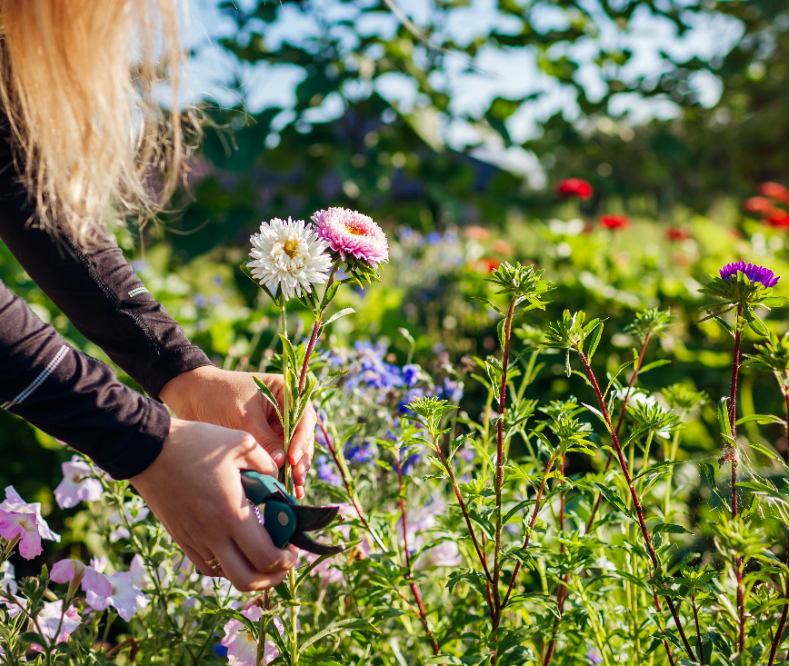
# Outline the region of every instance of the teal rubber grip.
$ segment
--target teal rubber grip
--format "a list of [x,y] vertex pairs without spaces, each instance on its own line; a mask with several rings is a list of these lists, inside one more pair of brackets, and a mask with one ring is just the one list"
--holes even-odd
[[298,502],[287,492],[285,486],[274,477],[249,470],[242,470],[241,475],[242,483],[247,499],[254,504],[259,505],[267,502],[270,497],[278,492],[289,499],[295,504]]
[[264,511],[264,526],[271,538],[275,546],[280,549],[284,549],[288,546],[297,526],[297,520],[296,515],[291,506],[275,500],[271,500],[266,503]]

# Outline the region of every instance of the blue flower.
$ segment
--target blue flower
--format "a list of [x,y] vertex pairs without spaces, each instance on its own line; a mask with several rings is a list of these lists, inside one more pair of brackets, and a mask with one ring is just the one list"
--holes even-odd
[[222,276],[218,275],[215,275],[212,279],[212,283],[216,286],[220,286],[224,283]]
[[442,236],[438,232],[432,231],[427,236],[427,242],[431,245],[436,246],[442,242]]
[[335,485],[342,485],[342,478],[337,472],[333,463],[326,456],[322,455],[318,457],[317,462],[316,469],[319,480]]
[[420,366],[416,364],[407,364],[402,369],[402,377],[403,381],[408,388],[413,387],[417,382],[420,369]]
[[736,279],[738,271],[744,274],[753,282],[759,282],[765,287],[774,287],[778,282],[780,277],[774,275],[773,271],[763,267],[741,261],[725,265],[719,272],[721,279],[728,280],[733,277]]
[[347,444],[344,450],[345,457],[348,462],[363,464],[369,462],[373,457],[373,452],[369,441],[365,441],[360,444],[355,444],[351,443]]
[[418,453],[414,453],[409,455],[401,465],[401,469],[403,474],[408,474],[413,468],[421,459],[421,455]]
[[421,389],[410,389],[402,398],[398,405],[398,410],[401,415],[412,415],[413,411],[408,408],[407,405],[419,398],[424,396],[424,391]]
[[147,270],[148,266],[147,262],[143,260],[136,260],[132,262],[133,270],[138,273],[143,272]]
[[437,388],[437,397],[447,401],[452,404],[457,404],[462,398],[464,393],[462,384],[457,381],[453,381],[449,377],[445,378],[443,386]]
[[223,658],[227,656],[228,649],[220,644],[218,644],[213,646],[213,650],[217,657]]
[[207,301],[206,296],[201,293],[197,293],[194,298],[194,301],[197,306],[197,307],[202,308],[206,306]]

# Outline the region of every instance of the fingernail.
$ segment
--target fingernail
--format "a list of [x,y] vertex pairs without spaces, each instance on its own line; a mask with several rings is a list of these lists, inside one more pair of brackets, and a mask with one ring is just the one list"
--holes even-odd
[[303,486],[296,486],[296,491],[297,499],[303,499],[305,494],[304,491]]
[[284,464],[285,460],[285,456],[284,451],[279,450],[272,455],[273,460],[278,467],[280,467]]
[[291,455],[291,465],[297,465],[303,456],[304,451],[299,449],[299,450],[294,451]]

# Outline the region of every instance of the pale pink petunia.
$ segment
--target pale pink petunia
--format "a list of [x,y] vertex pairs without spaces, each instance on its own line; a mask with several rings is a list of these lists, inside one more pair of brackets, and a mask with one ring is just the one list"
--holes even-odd
[[348,256],[364,261],[377,268],[379,264],[389,262],[389,250],[386,236],[381,228],[368,216],[358,212],[338,207],[319,211],[313,214],[311,219],[315,224],[319,237],[330,243],[331,249],[339,253],[341,259],[346,260]]
[[419,557],[415,565],[416,569],[443,567],[457,567],[463,562],[456,542],[452,540],[444,540]]
[[101,483],[98,479],[94,477],[90,466],[79,457],[75,455],[70,462],[62,463],[62,469],[64,478],[54,491],[55,498],[60,508],[71,508],[75,506],[81,501],[97,501],[102,498],[103,491]]
[[42,553],[41,539],[36,522],[36,516],[31,513],[22,513],[8,512],[0,510],[0,536],[9,541],[19,538],[18,544],[20,555],[26,559],[33,559]]
[[141,609],[147,607],[148,599],[132,582],[130,572],[118,572],[108,577],[112,587],[111,595],[102,597],[94,592],[87,592],[86,601],[94,610],[104,610],[110,605],[115,608],[122,619],[128,622]]
[[[229,666],[255,666],[257,655],[257,642],[244,623],[236,619],[231,619],[224,627],[225,636],[221,639],[221,645],[227,648],[227,653]],[[269,664],[279,655],[279,651],[274,643],[267,639],[265,643],[263,659],[263,664]],[[260,608],[252,605],[249,609],[242,611],[243,615],[254,623],[258,623],[261,617]]]
[[7,593],[12,595],[16,594],[18,588],[15,578],[15,570],[13,565],[9,561],[5,561],[0,567],[0,589],[4,590]]
[[[38,627],[46,638],[56,644],[66,642],[71,633],[75,631],[82,621],[81,617],[74,606],[69,606],[63,614],[63,600],[58,600],[44,605],[36,619]],[[36,651],[44,650],[39,646],[32,643],[31,648]]]
[[12,619],[16,617],[20,612],[27,611],[28,607],[28,600],[13,594],[13,600],[6,598],[0,598],[0,604],[4,604],[10,618]]
[[92,592],[101,597],[109,597],[112,593],[112,586],[108,577],[93,568],[73,559],[64,559],[54,564],[50,576],[51,580],[57,583],[64,583],[73,581],[75,577],[80,581],[81,587],[84,592]]
[[[145,506],[142,498],[135,496],[130,501],[125,504],[124,512],[128,523],[133,525],[146,519],[150,512],[149,508]],[[110,541],[113,543],[121,539],[128,539],[130,535],[119,512],[117,510],[110,516],[109,523],[114,526],[110,534]]]
[[19,513],[27,513],[34,514],[36,527],[39,533],[42,538],[59,542],[61,537],[53,532],[41,515],[41,503],[26,503],[11,485],[5,488],[6,498],[4,502],[0,503],[0,511]]

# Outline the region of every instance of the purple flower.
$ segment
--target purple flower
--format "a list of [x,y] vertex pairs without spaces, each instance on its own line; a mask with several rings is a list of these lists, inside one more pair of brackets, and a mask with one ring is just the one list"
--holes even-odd
[[421,455],[418,453],[414,453],[409,455],[402,464],[401,469],[403,474],[408,474],[413,468],[421,459]]
[[437,388],[437,397],[441,399],[446,400],[451,404],[456,404],[463,398],[463,387],[461,383],[457,381],[453,381],[448,377],[445,378],[443,386]]
[[427,236],[427,242],[431,245],[435,246],[441,243],[443,237],[438,232],[432,231]]
[[206,296],[201,293],[197,293],[194,298],[194,301],[197,306],[197,307],[202,308],[206,306],[207,302]]
[[413,387],[417,383],[420,370],[420,366],[416,364],[407,364],[402,369],[402,377],[403,381],[408,388]]
[[[224,626],[225,635],[221,641],[221,645],[226,648],[230,666],[254,666],[257,662],[257,653],[258,647],[257,642],[246,626],[240,621],[236,619],[231,619]],[[262,664],[269,664],[279,655],[279,651],[274,643],[267,639],[264,646]],[[243,615],[254,623],[259,622],[262,614],[258,606],[252,606],[248,609],[240,612]]]
[[741,261],[725,265],[720,271],[720,277],[724,280],[728,280],[734,277],[735,279],[738,272],[745,274],[748,279],[753,282],[759,282],[765,287],[774,287],[778,282],[780,277],[774,275],[773,271],[763,267]]
[[351,443],[347,445],[344,450],[345,457],[348,462],[363,464],[369,462],[373,457],[373,453],[371,449],[370,442],[365,441],[360,444],[355,444]]
[[332,462],[325,456],[322,455],[318,457],[316,468],[318,478],[322,481],[338,486],[342,484],[342,478],[337,472]]
[[415,400],[424,396],[424,391],[421,389],[410,389],[403,397],[398,406],[398,410],[400,414],[407,415],[413,414],[413,411],[408,408],[408,405]]
[[93,591],[88,591],[86,595],[86,603],[96,610],[104,610],[111,605],[117,610],[120,617],[128,623],[138,610],[147,606],[148,598],[132,583],[132,572],[119,572],[107,577],[111,585],[111,595],[103,596]]
[[588,645],[588,649],[585,655],[588,660],[590,664],[597,666],[603,662],[602,656],[597,648]]
[[376,269],[380,263],[387,263],[389,259],[389,251],[386,236],[380,227],[369,217],[358,212],[340,208],[329,208],[316,212],[311,218],[314,223],[319,237],[330,244],[332,250],[339,253],[342,259],[346,260],[347,255],[366,262]]

